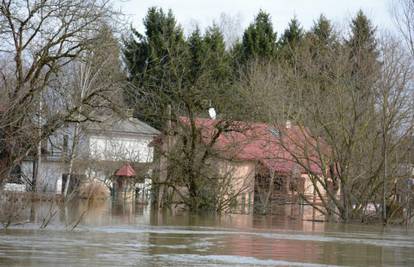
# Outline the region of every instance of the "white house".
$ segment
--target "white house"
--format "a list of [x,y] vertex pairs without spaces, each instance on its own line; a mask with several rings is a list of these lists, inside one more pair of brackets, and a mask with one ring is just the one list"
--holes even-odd
[[[151,170],[150,163],[152,163],[154,154],[153,147],[149,146],[154,137],[158,135],[159,131],[139,120],[131,117],[127,118],[121,118],[118,116],[108,116],[99,118],[99,122],[88,122],[80,125],[73,123],[62,128],[49,138],[47,142],[43,142],[42,147],[42,153],[37,184],[38,191],[43,192],[55,192],[60,193],[66,176],[69,172],[79,177],[83,177],[101,180],[109,184],[109,178],[124,164],[128,162],[142,170],[141,175],[151,174]],[[27,159],[22,163],[21,168],[23,174],[28,180],[32,180],[34,163],[32,159]]]

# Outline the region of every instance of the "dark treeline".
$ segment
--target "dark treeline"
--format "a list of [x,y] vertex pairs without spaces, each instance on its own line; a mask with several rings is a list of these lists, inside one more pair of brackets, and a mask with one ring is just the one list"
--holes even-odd
[[[252,118],[253,111],[243,114],[245,101],[234,88],[234,84],[243,77],[248,66],[254,61],[269,62],[297,65],[298,50],[304,48],[312,51],[315,60],[324,61],[330,52],[341,47],[349,47],[354,50],[349,60],[355,62],[355,79],[365,73],[358,73],[359,65],[367,61],[376,62],[379,55],[377,51],[376,29],[361,10],[357,13],[350,24],[350,34],[340,34],[334,28],[331,21],[323,15],[316,19],[312,28],[307,31],[302,27],[298,17],[292,18],[284,32],[279,34],[274,30],[269,13],[261,10],[245,30],[241,38],[231,45],[226,45],[223,32],[219,26],[215,24],[203,30],[196,27],[187,37],[171,11],[166,12],[161,8],[152,7],[144,19],[145,32],[139,32],[132,27],[130,35],[123,42],[123,52],[130,84],[125,91],[126,100],[129,106],[135,109],[136,116],[158,128],[164,124],[167,105],[171,105],[182,113],[182,105],[177,103],[182,101],[185,95],[193,101],[195,96],[203,101],[196,101],[197,111],[206,111],[209,105],[213,105],[223,115],[239,119],[264,120],[259,115]],[[190,96],[183,92],[177,93],[177,87],[192,92]],[[370,64],[374,69],[376,64]]]

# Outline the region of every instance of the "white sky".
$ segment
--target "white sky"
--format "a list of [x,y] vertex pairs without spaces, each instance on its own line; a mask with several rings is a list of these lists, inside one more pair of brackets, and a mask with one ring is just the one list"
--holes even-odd
[[329,18],[339,27],[346,25],[359,9],[362,9],[378,27],[379,30],[391,30],[393,27],[393,22],[390,14],[391,0],[279,0],[171,0],[118,0],[119,5],[124,13],[128,15],[129,19],[136,28],[141,31],[143,30],[142,21],[149,7],[154,6],[161,7],[166,10],[171,8],[177,20],[184,28],[186,32],[192,29],[196,22],[203,28],[212,24],[213,20],[217,20],[222,12],[239,19],[242,31],[249,24],[260,9],[264,10],[271,14],[274,26],[277,31],[279,37],[281,32],[285,29],[290,19],[296,15],[305,29],[309,29],[312,25],[314,20],[318,18],[321,13],[325,14]]

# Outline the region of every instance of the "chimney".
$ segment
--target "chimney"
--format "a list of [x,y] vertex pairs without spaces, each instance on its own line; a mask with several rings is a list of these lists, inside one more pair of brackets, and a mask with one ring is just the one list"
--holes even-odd
[[289,129],[291,128],[292,124],[290,120],[287,120],[286,123],[286,128]]

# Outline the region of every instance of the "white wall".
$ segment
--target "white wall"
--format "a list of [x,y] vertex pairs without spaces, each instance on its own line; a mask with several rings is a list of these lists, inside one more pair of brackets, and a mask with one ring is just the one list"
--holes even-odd
[[[118,133],[107,133],[101,134],[80,131],[79,142],[76,149],[75,161],[85,161],[89,160],[96,161],[109,161],[149,163],[153,161],[153,147],[148,146],[152,140],[153,136]],[[40,191],[56,192],[58,181],[62,179],[62,175],[68,172],[69,167],[68,163],[64,163],[64,150],[69,154],[73,143],[74,125],[72,124],[55,132],[48,140],[43,142],[43,147],[47,147],[48,154],[43,157],[39,174],[38,187]],[[22,171],[28,178],[32,179],[33,173],[33,161],[25,161],[22,165]],[[91,165],[86,171],[86,175],[90,174],[95,178],[103,180],[108,177],[102,171],[90,169],[95,167]],[[64,149],[64,136],[66,136],[67,143],[67,147]]]
[[112,138],[107,136],[103,136],[93,135],[89,139],[90,158],[94,160],[124,161],[127,161],[145,163],[152,162],[153,158],[153,148],[148,146],[151,141],[150,137],[116,137]]

